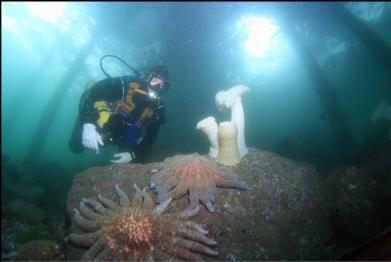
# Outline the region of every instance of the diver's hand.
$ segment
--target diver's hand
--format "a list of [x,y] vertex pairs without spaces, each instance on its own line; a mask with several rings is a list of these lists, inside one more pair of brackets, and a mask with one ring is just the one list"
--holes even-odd
[[119,157],[119,159],[115,160],[111,160],[111,163],[128,163],[135,159],[135,156],[133,152],[129,153],[130,152],[124,152],[122,153],[114,154],[114,157]]
[[96,151],[96,153],[99,153],[99,148],[98,144],[100,144],[102,146],[104,145],[100,134],[96,131],[96,129],[95,125],[90,123],[83,124],[82,141],[83,146],[89,149]]

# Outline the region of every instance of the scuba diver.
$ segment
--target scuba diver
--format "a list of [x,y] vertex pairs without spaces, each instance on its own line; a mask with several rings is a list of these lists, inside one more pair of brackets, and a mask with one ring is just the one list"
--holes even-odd
[[165,123],[165,118],[164,114],[166,106],[160,99],[160,95],[166,93],[169,87],[168,76],[169,78],[167,67],[160,65],[155,65],[144,76],[136,71],[136,76],[129,75],[117,77],[110,77],[104,70],[101,63],[102,70],[109,77],[96,83],[87,83],[86,88],[88,88],[81,97],[79,107],[79,114],[69,144],[70,149],[75,153],[81,153],[85,148],[93,150],[99,153],[99,146],[105,146],[111,144],[115,144],[119,146],[120,153],[114,155],[115,159],[111,160],[111,163],[121,163],[138,162],[142,161],[146,151],[149,148],[156,138],[161,125]]

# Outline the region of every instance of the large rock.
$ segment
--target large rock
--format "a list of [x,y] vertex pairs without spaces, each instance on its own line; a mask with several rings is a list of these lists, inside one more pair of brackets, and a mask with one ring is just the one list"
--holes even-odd
[[[341,251],[332,245],[328,245],[333,236],[329,224],[329,220],[331,208],[324,194],[319,175],[314,168],[306,164],[299,163],[266,151],[251,149],[241,163],[234,168],[246,183],[251,186],[250,190],[245,191],[234,189],[219,188],[216,194],[215,213],[210,213],[202,206],[197,216],[193,220],[207,227],[209,231],[209,237],[218,241],[217,249],[219,253],[217,260],[335,260],[341,255]],[[114,200],[117,199],[114,194],[114,185],[118,184],[130,195],[134,194],[133,184],[135,183],[141,187],[148,186],[150,179],[155,172],[163,167],[162,163],[114,165],[99,168],[93,167],[77,175],[68,194],[67,209],[69,216],[73,216],[73,208],[78,208],[81,198],[95,198],[98,192]],[[186,196],[172,202],[169,207],[168,212],[179,212],[188,206],[188,198]],[[83,250],[77,249],[70,245],[67,260],[79,260]]]
[[332,209],[331,219],[333,227],[339,238],[358,244],[362,243],[378,234],[391,220],[388,213],[388,221],[384,221],[384,212],[378,212],[389,208],[389,202],[387,206],[380,206],[381,202],[378,189],[379,187],[375,179],[365,173],[356,167],[353,166],[349,167],[343,167],[339,168],[330,174],[326,182],[326,186],[328,189],[329,198],[333,208]]

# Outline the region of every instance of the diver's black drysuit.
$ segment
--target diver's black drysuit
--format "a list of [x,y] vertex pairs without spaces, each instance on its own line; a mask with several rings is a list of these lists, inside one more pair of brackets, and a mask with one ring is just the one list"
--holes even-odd
[[[79,114],[69,144],[70,149],[75,153],[79,153],[83,151],[82,138],[83,124],[88,123],[94,124],[102,138],[104,145],[113,144],[119,145],[120,152],[125,152],[134,153],[136,159],[131,162],[143,162],[146,151],[156,139],[161,124],[165,124],[165,104],[159,99],[151,99],[141,91],[145,91],[146,83],[139,78],[131,76],[124,76],[113,78],[107,78],[98,82],[90,89],[84,92],[81,98],[79,106]],[[107,111],[112,113],[106,123],[101,127],[96,123],[99,118],[99,113],[94,104],[99,101],[105,101],[107,104]]]

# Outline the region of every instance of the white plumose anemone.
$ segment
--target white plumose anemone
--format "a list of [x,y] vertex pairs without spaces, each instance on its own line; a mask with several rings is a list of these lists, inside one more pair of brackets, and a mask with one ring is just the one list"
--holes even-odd
[[200,130],[204,132],[208,138],[210,143],[209,154],[210,157],[216,158],[218,154],[219,150],[218,139],[218,126],[216,121],[214,117],[210,116],[202,120],[197,123],[196,129]]
[[235,123],[238,130],[237,140],[240,156],[241,157],[247,154],[248,150],[245,141],[244,135],[245,125],[244,116],[244,112],[242,104],[242,96],[249,91],[249,87],[242,85],[238,85],[226,90],[220,91],[216,94],[215,99],[216,105],[221,112],[225,109],[231,109],[231,122]]
[[227,121],[219,124],[218,132],[219,148],[219,152],[216,160],[219,163],[230,166],[234,165],[240,162],[241,158],[239,152],[237,140],[238,130],[235,123]]

